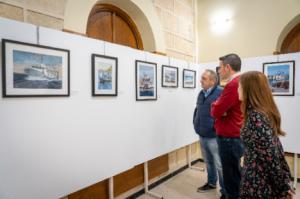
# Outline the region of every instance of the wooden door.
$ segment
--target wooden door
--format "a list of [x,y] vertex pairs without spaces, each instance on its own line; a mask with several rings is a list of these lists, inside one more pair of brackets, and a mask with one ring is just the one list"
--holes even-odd
[[[110,42],[128,46],[139,49],[143,49],[141,37],[137,28],[132,19],[122,10],[112,5],[106,4],[97,4],[92,10],[89,17],[87,28],[87,36],[98,39]],[[144,181],[143,164],[140,164],[127,171],[126,171],[114,176],[114,196],[117,196],[139,185],[143,184]],[[108,198],[108,179],[100,182],[69,195],[68,199],[91,199],[95,198],[106,199]],[[168,154],[167,154],[151,160],[148,164],[149,174],[149,180],[161,174],[168,171]]]
[[294,27],[288,34],[284,40],[282,44],[280,53],[288,53],[299,52],[300,50],[300,23]]
[[87,26],[87,35],[90,37],[119,44],[128,46],[139,49],[143,49],[143,46],[140,34],[135,24],[131,18],[127,15],[128,14],[117,7],[107,4],[97,4],[92,10],[90,14]]

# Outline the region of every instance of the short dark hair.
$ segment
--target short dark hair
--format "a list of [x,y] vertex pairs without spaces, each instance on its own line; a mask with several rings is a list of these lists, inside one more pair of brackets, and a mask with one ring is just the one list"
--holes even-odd
[[240,57],[236,54],[230,54],[223,56],[218,59],[223,62],[225,65],[229,64],[232,69],[237,72],[241,70],[241,61]]

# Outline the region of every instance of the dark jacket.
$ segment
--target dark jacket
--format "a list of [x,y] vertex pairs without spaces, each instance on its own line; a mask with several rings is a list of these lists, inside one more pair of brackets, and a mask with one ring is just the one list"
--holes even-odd
[[210,94],[205,98],[205,96],[203,90],[201,90],[198,96],[197,101],[197,105],[194,112],[193,121],[195,132],[199,135],[203,137],[212,138],[216,137],[216,133],[214,127],[214,118],[210,115],[211,109],[211,104],[220,96],[222,92],[222,88],[218,86],[215,86],[212,90]]

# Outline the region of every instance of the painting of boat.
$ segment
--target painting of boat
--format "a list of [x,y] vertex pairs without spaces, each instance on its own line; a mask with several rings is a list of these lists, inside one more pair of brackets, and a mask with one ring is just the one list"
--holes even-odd
[[27,89],[62,89],[62,57],[50,55],[47,55],[36,53],[14,50],[13,53],[13,84],[14,88]]
[[98,89],[103,90],[112,90],[112,66],[110,65],[108,66],[102,66],[102,67],[98,69]]
[[140,69],[139,88],[140,96],[154,96],[154,83],[153,85],[154,79],[154,72],[152,67],[145,66],[141,66]]

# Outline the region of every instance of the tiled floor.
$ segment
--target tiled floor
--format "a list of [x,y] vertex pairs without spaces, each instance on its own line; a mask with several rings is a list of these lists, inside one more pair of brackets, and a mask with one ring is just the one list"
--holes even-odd
[[[151,190],[152,191],[163,196],[164,199],[218,199],[220,196],[219,190],[213,191],[206,193],[200,193],[196,192],[197,188],[202,185],[206,182],[206,172],[202,172],[197,170],[191,169],[186,169],[186,170],[170,179],[167,181]],[[297,189],[297,195],[293,199],[300,199],[300,185],[298,182]],[[141,196],[140,195],[139,199],[154,199],[150,196],[145,194]],[[199,163],[195,166],[204,167],[204,163]]]

